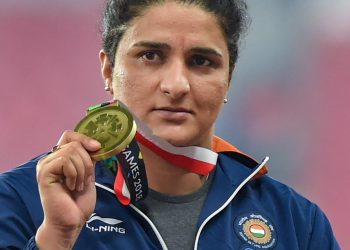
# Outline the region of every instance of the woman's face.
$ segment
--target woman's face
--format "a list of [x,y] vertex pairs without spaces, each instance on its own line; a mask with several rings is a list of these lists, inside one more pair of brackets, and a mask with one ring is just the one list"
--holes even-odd
[[102,72],[106,83],[112,87],[114,97],[124,103],[159,136],[174,145],[179,146],[195,145],[210,148],[216,119],[221,108],[229,86],[229,53],[224,35],[214,16],[197,7],[168,2],[163,4],[150,7],[139,17],[133,20],[120,42],[117,51],[112,76],[107,56],[101,51]]

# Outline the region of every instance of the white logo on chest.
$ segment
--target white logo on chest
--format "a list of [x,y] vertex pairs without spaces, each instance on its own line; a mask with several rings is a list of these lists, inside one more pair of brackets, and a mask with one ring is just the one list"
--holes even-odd
[[111,218],[104,218],[96,215],[96,213],[93,213],[87,221],[86,224],[86,228],[94,232],[102,233],[103,232],[112,232],[121,234],[125,234],[126,232],[125,228],[124,228],[120,226],[115,226],[121,223],[123,223],[123,221],[117,219]]

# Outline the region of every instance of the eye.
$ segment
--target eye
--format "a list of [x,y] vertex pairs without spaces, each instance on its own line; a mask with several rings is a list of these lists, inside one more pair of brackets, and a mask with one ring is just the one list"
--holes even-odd
[[212,62],[210,60],[203,56],[199,55],[195,55],[194,57],[193,55],[192,61],[192,65],[197,66],[202,66],[206,67],[207,66],[211,66],[212,64]]
[[152,51],[148,51],[141,54],[140,58],[145,61],[152,62],[153,62],[161,61],[161,56],[159,52]]

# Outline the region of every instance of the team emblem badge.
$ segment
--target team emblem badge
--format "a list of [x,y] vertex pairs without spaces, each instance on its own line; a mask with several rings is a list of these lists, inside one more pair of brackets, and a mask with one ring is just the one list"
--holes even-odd
[[277,238],[275,228],[272,223],[267,217],[260,214],[252,212],[252,213],[245,214],[240,216],[235,219],[234,226],[236,232],[239,238],[247,244],[251,246],[255,249],[269,249],[273,248],[276,244]]

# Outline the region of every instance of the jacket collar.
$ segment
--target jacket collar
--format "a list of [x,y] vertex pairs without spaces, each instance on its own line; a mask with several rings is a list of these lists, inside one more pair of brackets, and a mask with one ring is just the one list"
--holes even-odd
[[213,174],[213,181],[200,215],[199,224],[201,229],[208,221],[227,207],[245,185],[252,180],[262,176],[267,173],[266,162],[269,160],[267,156],[261,164],[248,156],[242,153],[233,146],[219,138],[215,140],[220,144],[219,151],[218,163]]
[[[224,154],[228,156],[229,156],[247,167],[252,169],[259,165],[258,161],[257,161],[248,155],[243,153],[238,149],[234,146],[221,138],[217,136],[214,136],[213,141],[213,151],[214,151],[220,154]],[[266,165],[265,164],[253,178],[257,178],[262,176],[268,173],[268,166]]]

